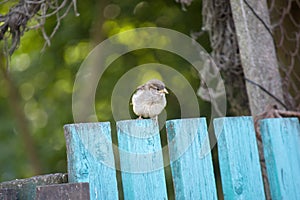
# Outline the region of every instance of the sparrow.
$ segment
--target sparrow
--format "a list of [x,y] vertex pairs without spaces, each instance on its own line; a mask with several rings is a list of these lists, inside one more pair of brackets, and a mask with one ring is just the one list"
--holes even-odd
[[162,111],[165,107],[167,103],[165,95],[169,93],[165,87],[165,84],[161,81],[156,79],[152,79],[137,88],[135,93],[133,94],[132,99],[133,110],[136,115],[139,116],[139,119],[142,119],[142,117],[150,117],[150,118],[158,120],[158,116]]

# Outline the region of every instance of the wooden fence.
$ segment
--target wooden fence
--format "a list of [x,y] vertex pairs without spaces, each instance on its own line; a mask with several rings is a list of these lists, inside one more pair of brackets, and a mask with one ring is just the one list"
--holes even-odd
[[[71,124],[64,127],[67,145],[68,163],[68,183],[32,187],[36,199],[76,199],[119,199],[118,191],[122,190],[125,199],[168,199],[168,195],[165,178],[163,157],[165,149],[161,147],[161,143],[158,126],[153,120],[129,120],[117,122],[118,148],[112,145],[110,124],[107,122],[93,123]],[[205,118],[195,118],[193,119],[184,119],[170,120],[166,122],[168,149],[176,199],[218,199],[212,157],[209,147],[208,133]],[[218,153],[223,195],[225,199],[265,199],[264,190],[252,117],[227,117],[213,120],[215,132],[219,133],[218,142]],[[263,119],[260,126],[262,135],[266,164],[272,199],[300,199],[300,134],[300,126],[297,118],[280,118],[275,119]],[[0,191],[0,199],[7,199],[4,194],[14,194],[17,200],[20,195],[9,187]],[[116,170],[120,167],[122,182],[122,188],[118,188]],[[119,154],[120,166],[115,166],[114,152],[119,148]]]

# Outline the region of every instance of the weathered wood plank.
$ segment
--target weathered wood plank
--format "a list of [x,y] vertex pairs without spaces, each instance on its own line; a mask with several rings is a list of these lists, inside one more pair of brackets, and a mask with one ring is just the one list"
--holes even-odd
[[214,120],[215,131],[221,131],[218,140],[218,150],[219,160],[223,190],[225,200],[240,199],[265,199],[260,165],[255,133],[252,117],[227,117],[225,118],[219,118]]
[[68,184],[59,184],[42,186],[38,186],[36,189],[36,196],[35,200],[59,200],[57,199],[65,200],[69,199],[71,200],[75,199],[78,200],[88,200],[90,199],[89,190],[89,184],[87,183],[70,183]]
[[216,188],[211,155],[211,153],[202,156],[202,148],[207,148],[209,144],[206,122],[205,118],[196,118],[194,119],[189,119],[169,120],[166,124],[167,130],[172,173],[175,190],[175,195],[176,199],[217,199]]
[[265,159],[269,181],[272,199],[276,200],[277,199],[297,200],[300,199],[300,194],[299,190],[300,186],[300,127],[299,122],[297,118],[279,118],[275,119],[265,119],[260,121],[261,133],[262,135]]
[[110,122],[102,122],[100,123],[92,123],[72,124],[64,126],[67,149],[68,167],[69,182],[73,183],[80,182],[88,182],[90,189],[90,197],[92,200],[97,199],[118,199],[118,194],[114,158],[112,148]]
[[9,189],[5,188],[7,189],[0,189],[0,200],[17,200],[17,191],[14,189]]
[[54,184],[67,183],[67,174],[57,173],[55,174],[50,174],[32,177],[31,178],[15,180],[11,181],[4,182],[0,184],[0,189],[6,189],[4,188],[10,189],[14,189],[17,193],[17,199],[24,200],[30,200],[35,199],[36,193],[36,187],[42,185],[49,185]]
[[163,167],[163,161],[161,145],[158,127],[157,123],[151,119],[144,119],[142,120],[130,120],[117,122],[118,142],[119,144],[120,160],[122,175],[124,198],[129,200],[140,199],[167,199],[167,195],[165,177]]

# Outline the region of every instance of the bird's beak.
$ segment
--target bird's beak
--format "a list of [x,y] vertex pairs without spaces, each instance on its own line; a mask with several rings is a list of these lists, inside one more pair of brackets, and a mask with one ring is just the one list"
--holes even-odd
[[169,94],[166,88],[163,89],[158,92],[162,93]]

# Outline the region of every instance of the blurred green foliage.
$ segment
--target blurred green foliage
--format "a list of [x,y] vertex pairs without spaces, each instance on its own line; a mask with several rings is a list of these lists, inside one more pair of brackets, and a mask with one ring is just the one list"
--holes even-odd
[[[72,111],[72,90],[77,71],[87,55],[99,43],[109,37],[122,31],[139,27],[152,26],[168,28],[189,35],[193,31],[201,31],[201,1],[193,1],[186,11],[182,11],[182,6],[173,0],[161,1],[162,0],[143,1],[133,0],[129,1],[125,0],[103,1],[91,0],[89,1],[78,1],[78,9],[80,16],[76,17],[72,11],[61,21],[61,25],[56,34],[51,40],[51,46],[46,48],[44,52],[40,52],[45,42],[40,30],[32,30],[25,33],[21,40],[21,45],[11,58],[9,72],[13,82],[18,89],[21,99],[19,103],[24,112],[31,135],[35,143],[37,153],[42,164],[42,173],[67,172],[66,151],[62,125],[73,122]],[[96,109],[99,121],[110,121],[114,124],[111,108],[111,94],[115,85],[120,77],[133,67],[147,63],[160,63],[171,66],[182,74],[190,83],[196,93],[199,86],[199,79],[197,71],[186,61],[178,56],[165,51],[151,50],[145,50],[133,51],[119,58],[106,70],[99,83],[100,90],[96,94]],[[12,111],[9,97],[9,93],[2,73],[0,75],[0,181],[33,176],[34,172],[26,153],[20,132],[16,124],[16,117]],[[180,118],[180,110],[175,96],[171,94],[168,98],[168,105],[167,109],[168,119],[175,118]],[[198,98],[202,116],[209,116],[210,109],[209,104]],[[49,18],[46,22],[46,31],[50,33],[56,24],[56,18]],[[209,41],[206,34],[197,41],[209,51]],[[7,12],[8,7],[2,6],[0,10],[1,15]],[[139,77],[141,82],[147,81],[147,74],[143,77]]]

